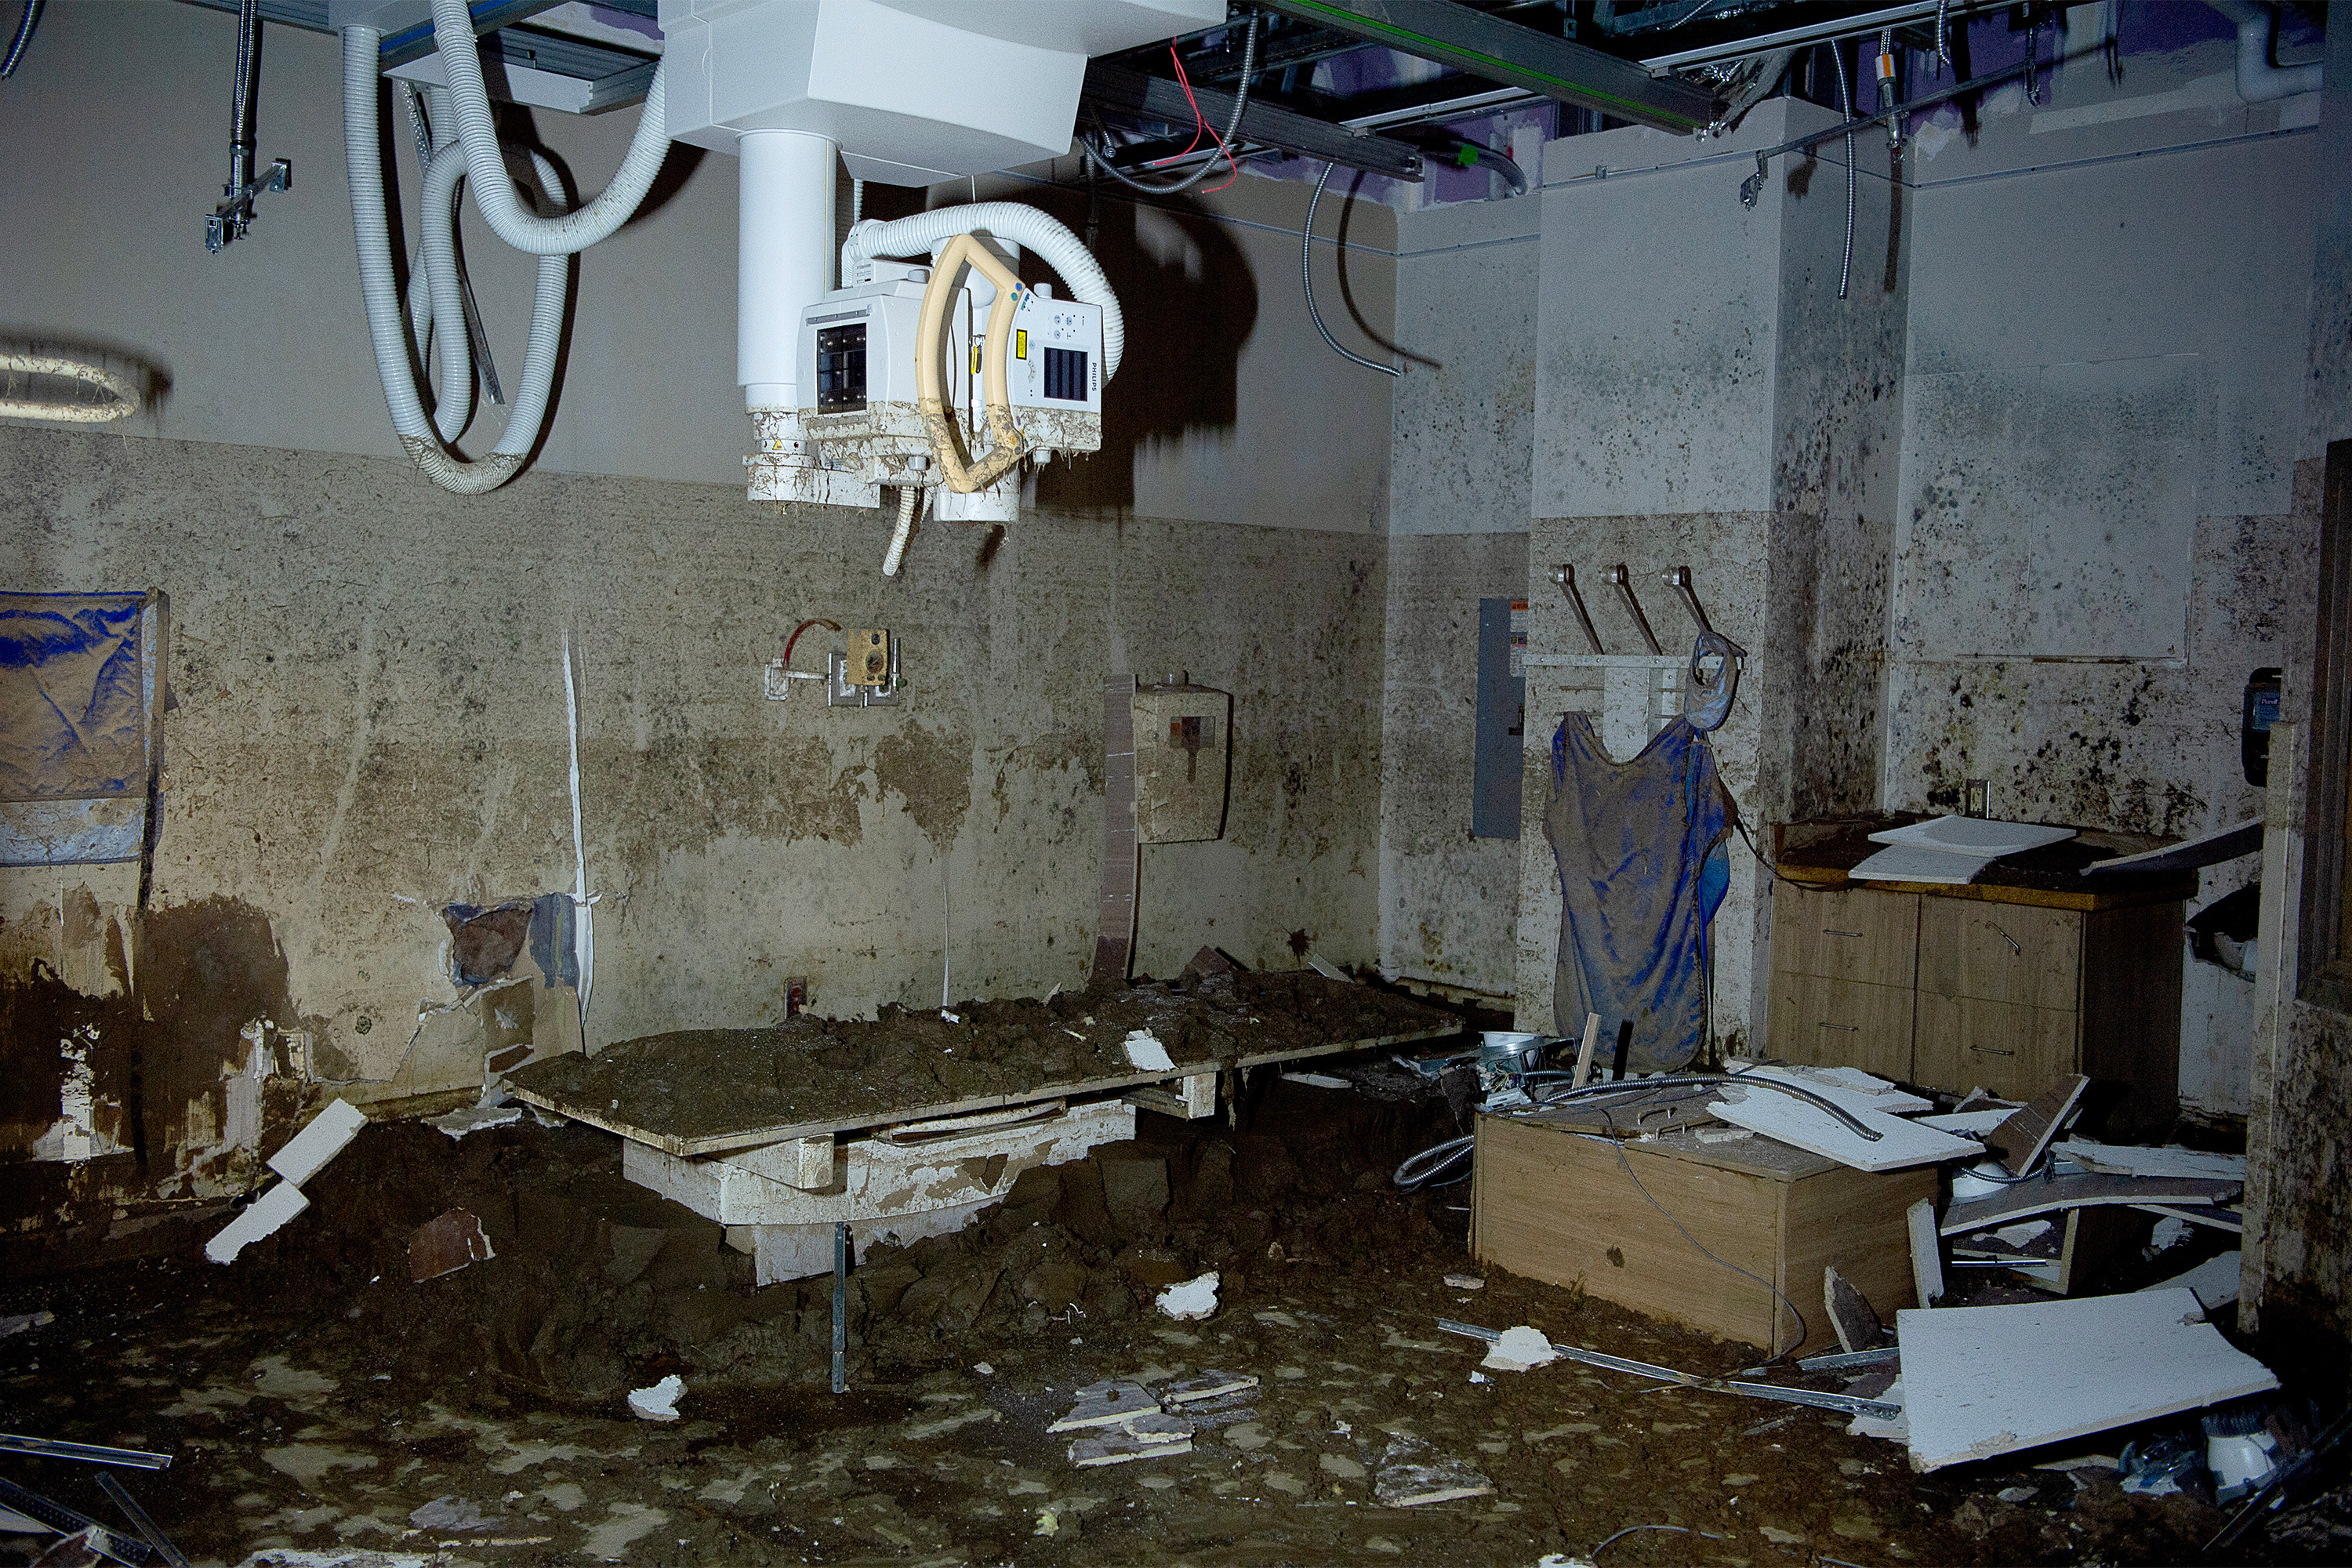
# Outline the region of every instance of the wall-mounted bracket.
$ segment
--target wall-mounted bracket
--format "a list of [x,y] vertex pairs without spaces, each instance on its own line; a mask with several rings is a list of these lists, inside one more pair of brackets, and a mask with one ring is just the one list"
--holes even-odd
[[1712,634],[1713,629],[1706,613],[1696,596],[1690,570],[1686,565],[1674,567],[1662,574],[1662,581],[1679,595],[1698,632],[1704,635]]
[[1599,637],[1576,584],[1573,565],[1562,563],[1551,574],[1551,580],[1560,587],[1594,654],[1605,654],[1605,649]]
[[1623,596],[1628,612],[1650,654],[1655,656],[1662,654],[1663,650],[1640,605],[1633,585],[1630,573],[1624,564],[1619,563],[1609,568],[1605,574],[1608,582],[1619,587]]

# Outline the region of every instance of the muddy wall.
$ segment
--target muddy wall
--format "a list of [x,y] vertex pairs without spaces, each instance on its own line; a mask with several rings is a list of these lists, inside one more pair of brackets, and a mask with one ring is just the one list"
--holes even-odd
[[[569,636],[579,682],[580,800],[595,921],[590,1046],[670,1028],[757,1024],[781,1016],[787,976],[807,977],[815,1009],[843,1016],[952,996],[1034,994],[1082,984],[1091,950],[1102,841],[1102,680],[1115,671],[1180,671],[1234,693],[1234,783],[1223,839],[1145,848],[1138,973],[1171,973],[1203,942],[1259,966],[1289,966],[1295,930],[1339,963],[1373,959],[1384,540],[1365,534],[1036,512],[1008,530],[927,528],[898,582],[878,576],[870,515],[756,508],[730,488],[534,473],[487,501],[446,496],[394,460],[10,428],[0,434],[0,524],[22,589],[159,582],[174,600],[164,805],[152,917],[135,920],[135,869],[0,871],[0,975],[22,989],[5,1077],[58,1083],[61,1040],[89,1022],[97,1099],[128,1106],[139,1073],[158,1169],[180,1169],[222,1140],[230,1077],[287,1073],[289,1033],[324,1078],[387,1080],[457,991],[446,968],[443,909],[569,890],[574,879],[562,647]],[[806,616],[888,627],[903,640],[904,706],[830,710],[803,684],[782,703],[763,698],[761,667]],[[125,971],[142,999],[144,1068],[122,1058],[103,1004],[125,993]],[[60,1114],[52,1089],[26,1089],[7,1118],[19,1158]],[[462,1085],[478,1072],[479,1047],[428,1081],[405,1074],[404,1091]]]
[[[1712,624],[1748,651],[1735,707],[1711,742],[1722,778],[1744,817],[1756,826],[1866,804],[1874,791],[1880,738],[1872,718],[1883,650],[1906,270],[1884,163],[1859,159],[1855,269],[1848,300],[1837,299],[1844,229],[1843,148],[1831,143],[1815,161],[1780,159],[1754,207],[1739,200],[1740,153],[1835,121],[1811,106],[1780,100],[1759,107],[1718,151],[1635,128],[1583,138],[1550,153],[1545,196],[1528,597],[1530,657],[1586,656],[1591,648],[1549,573],[1569,562],[1607,653],[1646,653],[1630,612],[1602,574],[1623,563],[1661,646],[1686,657],[1696,627],[1661,574],[1686,564]],[[1531,669],[1525,798],[1531,825],[1552,790],[1548,744],[1565,710],[1589,711],[1612,754],[1630,759],[1679,700],[1678,681],[1661,669],[1558,668]],[[1753,1038],[1764,1019],[1769,882],[1737,838],[1728,841],[1730,889],[1714,927],[1716,1031],[1735,1045]],[[1549,845],[1533,826],[1522,839],[1517,1009],[1522,1027],[1550,1027],[1559,925],[1557,868]],[[1655,258],[1670,245],[1677,266],[1661,272]]]
[[1523,197],[1406,214],[1398,220],[1397,341],[1413,357],[1395,389],[1392,413],[1388,639],[1382,726],[1381,963],[1384,973],[1504,996],[1514,991],[1519,846],[1513,838],[1471,837],[1480,598],[1527,599],[1540,199]]
[[[1913,168],[1916,234],[1886,724],[1885,803],[1919,811],[1957,809],[1964,779],[1990,778],[1994,815],[2182,837],[2260,815],[2263,795],[2242,776],[2238,739],[2242,687],[2252,670],[2308,657],[2316,501],[2294,469],[2314,277],[2313,204],[2317,164],[2312,96],[2257,106],[2237,100],[2228,44],[2219,38],[2171,55],[2136,56],[2119,85],[2093,58],[2067,67],[2031,106],[2019,87],[1992,96],[1973,147],[1954,123],[1920,142]],[[2243,1114],[2252,1025],[2243,980],[2197,973],[2184,998],[2182,1098],[2205,1112]],[[2251,858],[2205,873],[2202,900],[2254,879]]]

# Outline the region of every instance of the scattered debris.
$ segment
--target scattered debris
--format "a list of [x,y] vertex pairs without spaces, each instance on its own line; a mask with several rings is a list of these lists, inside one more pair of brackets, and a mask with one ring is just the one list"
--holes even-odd
[[649,1387],[631,1390],[627,1395],[627,1404],[631,1413],[643,1419],[659,1422],[674,1422],[679,1417],[676,1404],[684,1392],[683,1379],[676,1374],[668,1374]]
[[1518,1325],[1502,1331],[1490,1346],[1481,1366],[1495,1370],[1523,1372],[1545,1365],[1559,1358],[1560,1353],[1542,1332],[1530,1326]]
[[2118,1204],[2179,1213],[2185,1219],[2240,1195],[2243,1184],[2233,1181],[2196,1178],[2137,1177],[2085,1173],[2058,1176],[2000,1187],[1988,1196],[1955,1201],[1946,1212],[1939,1228],[1948,1237],[1985,1229],[2026,1217],[2072,1208]]
[[2012,1178],[2021,1178],[2033,1170],[2074,1114],[2090,1079],[2080,1074],[2063,1075],[2047,1089],[2002,1121],[1985,1140]]
[[493,1258],[496,1253],[477,1215],[467,1209],[451,1209],[421,1226],[411,1235],[408,1251],[412,1282],[421,1283]]
[[269,1159],[267,1164],[289,1184],[299,1187],[343,1150],[360,1128],[367,1124],[367,1116],[340,1098],[325,1108]]
[[99,1527],[92,1525],[66,1537],[52,1545],[33,1562],[33,1568],[93,1568],[104,1560],[104,1554],[98,1544],[101,1533]]
[[102,1472],[98,1477],[98,1485],[131,1522],[169,1568],[193,1568],[188,1559],[162,1530],[125,1487],[110,1473]]
[[1935,1200],[1924,1197],[1911,1205],[1906,1215],[1914,1286],[1919,1307],[1934,1307],[1946,1294]]
[[1170,1409],[1218,1398],[1258,1387],[1261,1382],[1256,1374],[1227,1373],[1214,1369],[1207,1369],[1196,1376],[1181,1380],[1171,1385],[1160,1396],[1163,1407]]
[[1804,1083],[1806,1092],[1832,1101],[1868,1131],[1859,1134],[1846,1121],[1820,1106],[1783,1092],[1763,1092],[1726,1085],[1719,1096],[1706,1106],[1717,1118],[1858,1170],[1876,1173],[1979,1156],[1981,1151],[1974,1142],[1874,1108],[1871,1094],[1830,1084]]
[[[1892,1418],[1899,1406],[1851,1395],[1696,1375],[1645,1363],[1547,1342],[1549,1348],[1558,1355],[1607,1370],[1622,1372],[1689,1387],[1805,1405],[1847,1413],[1865,1413]],[[1440,1318],[1437,1326],[1447,1331],[1494,1343],[1504,1338],[1502,1332]],[[1480,1374],[1473,1373],[1473,1381],[1484,1381]]]
[[1124,1047],[1129,1065],[1140,1071],[1172,1070],[1174,1063],[1163,1043],[1148,1031],[1139,1029],[1131,1031],[1125,1037]]
[[205,1243],[205,1256],[214,1262],[225,1265],[233,1262],[244,1247],[270,1235],[308,1208],[309,1201],[292,1183],[287,1180],[268,1190],[241,1210],[231,1222]]
[[2191,1291],[2209,1314],[2236,1300],[2240,1293],[2243,1254],[2237,1248],[2218,1255],[2179,1276],[2144,1289],[2150,1290],[2185,1289]]
[[1133,1417],[1157,1413],[1160,1404],[1140,1384],[1122,1380],[1106,1380],[1078,1389],[1074,1408],[1046,1428],[1052,1434],[1118,1424]]
[[0,1479],[0,1504],[45,1528],[70,1537],[86,1531],[89,1544],[106,1556],[130,1565],[144,1564],[154,1553],[145,1542],[111,1530],[58,1502],[5,1479]]
[[409,1522],[422,1529],[438,1531],[474,1531],[490,1529],[494,1521],[485,1517],[472,1501],[446,1494],[414,1510],[408,1515]]
[[1450,1289],[1463,1290],[1475,1290],[1483,1289],[1486,1282],[1481,1276],[1465,1274],[1447,1274],[1443,1282]]
[[1412,1462],[1422,1445],[1415,1441],[1399,1436],[1391,1440],[1375,1479],[1374,1496],[1382,1506],[1403,1509],[1491,1494],[1494,1489],[1488,1479],[1460,1461],[1442,1458]]
[[1881,1319],[1863,1293],[1843,1277],[1833,1265],[1824,1268],[1823,1290],[1825,1310],[1842,1351],[1852,1352],[1875,1347],[1886,1332]]
[[[1187,1425],[1181,1434],[1166,1434],[1150,1427],[1140,1433],[1129,1425],[1088,1433],[1073,1439],[1068,1447],[1068,1459],[1079,1468],[1105,1467],[1140,1459],[1173,1457],[1192,1452],[1192,1430]],[[1169,1420],[1162,1416],[1142,1418],[1137,1423]]]
[[499,1107],[482,1106],[468,1107],[426,1121],[454,1140],[460,1140],[471,1132],[516,1122],[520,1120],[523,1108],[517,1104]]
[[1221,1277],[1218,1271],[1213,1270],[1191,1279],[1169,1286],[1160,1290],[1156,1299],[1157,1309],[1163,1314],[1178,1321],[1192,1321],[1212,1317],[1217,1310],[1217,1293]]
[[2248,1172],[2245,1155],[2205,1152],[2175,1146],[2142,1147],[2103,1144],[2076,1138],[2056,1145],[2055,1152],[2094,1173],[2141,1176],[2195,1177],[2243,1182]]
[[0,1450],[110,1466],[153,1470],[168,1469],[173,1461],[171,1455],[143,1450],[47,1439],[16,1434],[0,1434]]
[[0,1316],[0,1339],[46,1326],[56,1321],[55,1314],[47,1310],[39,1310],[32,1313]]
[[2276,1378],[2257,1361],[2231,1346],[2210,1322],[2193,1293],[2181,1289],[2021,1304],[1899,1312],[1897,1333],[1909,1393],[1905,1402],[1913,1468],[1922,1471],[2087,1435],[2278,1387]]

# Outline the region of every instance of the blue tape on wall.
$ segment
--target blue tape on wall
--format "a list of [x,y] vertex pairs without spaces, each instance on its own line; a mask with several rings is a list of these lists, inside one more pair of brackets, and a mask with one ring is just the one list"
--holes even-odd
[[47,865],[131,861],[140,859],[148,819],[153,718],[158,707],[163,600],[159,593],[0,594],[0,865]]

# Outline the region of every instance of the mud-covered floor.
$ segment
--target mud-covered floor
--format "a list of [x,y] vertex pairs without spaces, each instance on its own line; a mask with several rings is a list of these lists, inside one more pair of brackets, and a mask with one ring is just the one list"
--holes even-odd
[[[1260,1079],[1236,1128],[1143,1116],[1139,1142],[1031,1175],[971,1231],[860,1259],[851,1296],[850,1393],[829,1393],[830,1280],[757,1289],[716,1226],[622,1182],[610,1134],[529,1121],[453,1140],[424,1124],[373,1125],[310,1184],[310,1210],[227,1267],[167,1258],[8,1287],[0,1313],[54,1312],[55,1322],[0,1340],[0,1428],[173,1452],[170,1471],[125,1479],[192,1558],[234,1563],[273,1548],[483,1563],[1279,1563],[1383,1560],[1532,1565],[1547,1553],[1584,1553],[1627,1526],[1667,1524],[1610,1543],[1603,1563],[2179,1562],[2195,1558],[2223,1516],[2189,1497],[2129,1498],[2110,1475],[1995,1464],[1915,1477],[1899,1446],[1845,1435],[1843,1416],[1608,1375],[1567,1363],[1474,1381],[1479,1347],[1437,1330],[1438,1317],[1539,1327],[1553,1339],[1705,1373],[1747,1366],[1757,1353],[1488,1268],[1477,1291],[1444,1283],[1464,1269],[1465,1187],[1403,1197],[1386,1180],[1397,1159],[1452,1131],[1447,1107]],[[1047,1428],[1080,1385],[1109,1376],[1156,1380],[1213,1367],[1260,1377],[1255,1398],[1205,1418],[1190,1454],[1080,1470]],[[499,1256],[421,1285],[408,1278],[411,1228],[458,1205],[479,1214]],[[1492,1495],[1404,1510],[1379,1505],[1373,1485],[1387,1459],[1462,1462],[1492,1482]],[[97,1516],[108,1510],[87,1467],[7,1456],[0,1473]],[[1152,1287],[1207,1267],[1224,1276],[1217,1315],[1181,1325],[1151,1310]],[[686,1380],[679,1422],[660,1426],[628,1415],[625,1392],[672,1372]],[[0,1537],[0,1561],[29,1558],[40,1540]]]

